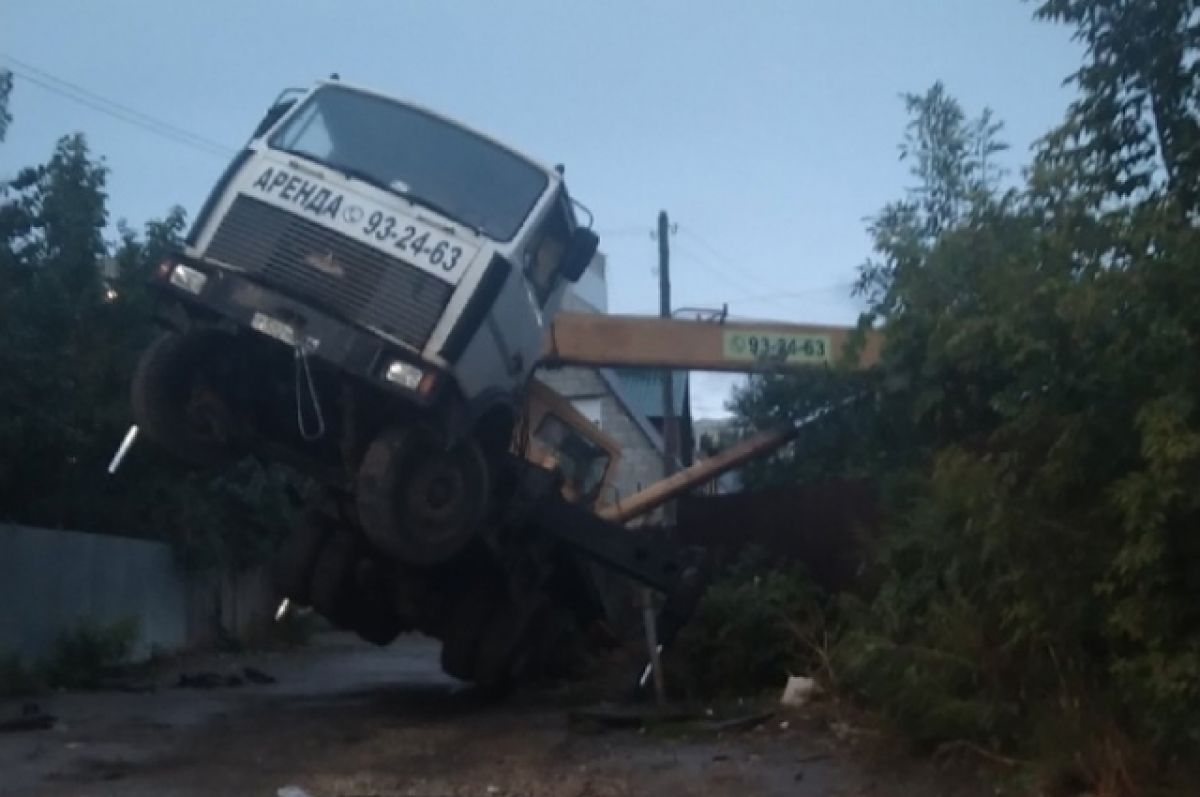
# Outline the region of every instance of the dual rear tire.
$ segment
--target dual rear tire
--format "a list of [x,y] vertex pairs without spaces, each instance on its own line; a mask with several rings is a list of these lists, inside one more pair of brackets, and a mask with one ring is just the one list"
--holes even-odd
[[387,645],[409,626],[395,609],[395,574],[387,572],[388,567],[371,554],[358,536],[332,512],[311,506],[304,511],[291,536],[277,552],[273,564],[273,574],[277,592],[300,606],[310,606],[336,626],[352,631],[373,644]]

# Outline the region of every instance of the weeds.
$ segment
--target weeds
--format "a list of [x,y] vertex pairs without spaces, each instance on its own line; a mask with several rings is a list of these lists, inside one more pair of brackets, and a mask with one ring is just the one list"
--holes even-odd
[[827,667],[817,640],[825,636],[824,595],[799,565],[769,566],[761,552],[749,552],[710,587],[691,622],[685,627],[670,654],[672,679],[688,696],[707,698],[756,695],[781,689],[789,674],[811,673]]
[[21,697],[37,693],[45,687],[39,675],[26,665],[21,657],[13,653],[0,653],[0,698]]
[[55,642],[49,654],[39,665],[38,674],[48,687],[59,689],[98,689],[114,669],[127,661],[139,634],[138,622],[132,619],[124,619],[108,625],[99,625],[90,621],[85,621],[62,633]]

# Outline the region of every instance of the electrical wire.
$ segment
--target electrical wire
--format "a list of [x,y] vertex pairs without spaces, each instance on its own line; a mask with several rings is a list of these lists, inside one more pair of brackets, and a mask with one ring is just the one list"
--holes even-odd
[[233,148],[144,113],[45,71],[5,53],[0,53],[0,58],[8,63],[8,71],[27,82],[55,94],[179,144],[222,159],[228,159],[237,150]]
[[765,300],[775,298],[798,298],[830,293],[837,291],[846,291],[848,295],[854,284],[851,280],[803,290],[762,294],[745,295],[731,298],[727,301],[733,302],[738,301],[745,302]]
[[619,227],[598,229],[597,234],[603,237],[631,237],[635,236],[639,237],[651,234],[651,231],[647,227],[632,226],[627,227]]
[[[678,224],[678,231],[704,249],[707,253],[733,271],[738,273],[742,279],[763,283],[761,275],[753,274],[743,266],[722,252],[688,226]],[[765,287],[776,287],[781,294],[787,291],[777,285],[769,284]]]

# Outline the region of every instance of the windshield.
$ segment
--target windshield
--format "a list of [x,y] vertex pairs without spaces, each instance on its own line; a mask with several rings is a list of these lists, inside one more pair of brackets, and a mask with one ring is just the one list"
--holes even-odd
[[297,113],[272,135],[268,143],[274,148],[307,157],[423,204],[502,242],[512,238],[547,185],[547,177],[540,169],[514,153],[443,120],[395,102],[345,88],[327,85],[317,90]]

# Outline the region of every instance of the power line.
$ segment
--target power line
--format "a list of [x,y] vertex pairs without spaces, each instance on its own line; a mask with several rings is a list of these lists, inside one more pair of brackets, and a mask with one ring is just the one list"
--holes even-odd
[[776,298],[796,298],[831,293],[838,291],[846,291],[848,295],[855,283],[851,281],[847,281],[814,288],[795,291],[770,293],[766,294],[746,295],[732,298],[728,301],[755,301]]
[[629,237],[636,236],[640,237],[648,234],[653,235],[653,232],[644,227],[631,226],[629,227],[621,227],[602,229],[597,230],[598,234],[604,237]]
[[783,293],[761,294],[727,297],[716,300],[695,300],[695,304],[702,306],[713,306],[724,305],[730,308],[730,319],[736,320],[741,317],[733,312],[734,305],[770,302],[775,307],[783,310],[790,314],[794,314],[798,306],[783,300],[790,299],[801,299],[805,297],[831,293],[833,291],[842,289],[847,286],[839,285],[825,288]]
[[[735,276],[719,268],[687,246],[679,246],[677,241],[677,245],[690,262],[721,278],[729,284],[744,290],[748,281],[755,282],[761,282],[762,280],[752,276],[744,277]],[[777,299],[786,292],[778,291],[762,297],[764,301],[770,301],[780,308],[788,309],[786,304]]]
[[236,151],[230,147],[139,111],[121,103],[103,96],[6,54],[0,54],[10,65],[9,69],[15,75],[28,82],[65,98],[174,142],[223,159],[228,158]]
[[[689,227],[679,225],[680,231],[704,249],[713,257],[727,266],[733,271],[741,273],[743,277],[760,283],[764,282],[760,276],[753,275],[739,263],[726,255]],[[769,283],[766,287],[780,287]]]
[[676,241],[676,251],[685,256],[688,261],[719,277],[740,289],[744,289],[747,279],[733,275],[718,267],[689,246]]

